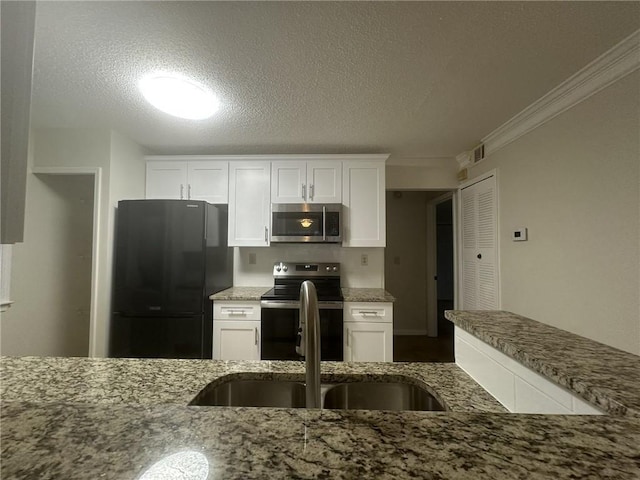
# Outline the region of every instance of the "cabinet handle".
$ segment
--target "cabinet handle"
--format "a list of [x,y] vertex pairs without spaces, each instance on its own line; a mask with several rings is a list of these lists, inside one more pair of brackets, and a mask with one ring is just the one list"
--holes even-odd
[[184,185],[182,184],[180,184],[180,199],[182,200],[184,196]]
[[322,227],[323,237],[323,241],[326,240],[326,206],[323,205],[322,210]]
[[370,315],[374,316],[378,316],[378,312],[376,311],[365,311],[363,310],[359,312],[361,315],[366,316]]
[[305,200],[306,200],[306,185],[304,184],[302,184],[302,199]]
[[309,186],[310,193],[309,197],[311,201],[314,197],[314,186],[313,184]]
[[265,243],[268,243],[268,227],[265,226],[264,228],[265,230],[265,235],[264,240],[265,238]]
[[258,339],[259,335],[258,334],[258,330],[256,326],[254,329],[254,343],[257,347],[258,343]]
[[192,185],[188,184],[188,192],[187,199],[191,199],[191,186]]
[[229,310],[228,309],[227,314],[232,316],[235,315],[240,315],[245,316],[246,314],[247,313],[243,310]]

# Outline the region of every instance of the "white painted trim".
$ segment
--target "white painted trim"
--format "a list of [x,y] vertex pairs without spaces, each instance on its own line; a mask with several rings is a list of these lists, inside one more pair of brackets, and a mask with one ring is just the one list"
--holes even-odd
[[292,161],[337,160],[360,161],[379,161],[386,162],[390,154],[283,154],[281,155],[148,155],[144,157],[146,161],[152,160],[157,161],[194,161],[205,160],[228,161]]
[[[455,191],[449,191],[431,200],[427,204],[427,263],[426,293],[427,303],[427,335],[431,337],[438,337],[437,282],[433,279],[437,274],[437,233],[436,214],[435,210],[437,205],[451,199],[453,209],[456,203],[453,200],[455,196]],[[453,253],[454,257],[454,300],[455,298],[455,248],[456,240],[454,231],[454,249]]]
[[458,162],[460,170],[466,167],[471,164],[471,151],[466,151],[459,154],[454,158]]
[[574,106],[627,75],[640,68],[640,30],[637,30],[612,48],[600,56],[539,99],[482,139],[485,146],[485,152],[487,156]]
[[400,157],[391,159],[386,162],[386,166],[405,166],[429,168],[432,167],[446,167],[451,165],[454,161],[454,157]]
[[425,329],[402,329],[398,330],[394,330],[393,335],[396,336],[426,336],[427,334],[427,330]]
[[91,299],[90,304],[90,315],[89,346],[88,357],[97,357],[97,317],[99,281],[99,257],[101,233],[100,224],[101,189],[102,171],[102,167],[32,167],[31,172],[35,174],[62,175],[93,175],[94,182],[93,218],[92,247]]

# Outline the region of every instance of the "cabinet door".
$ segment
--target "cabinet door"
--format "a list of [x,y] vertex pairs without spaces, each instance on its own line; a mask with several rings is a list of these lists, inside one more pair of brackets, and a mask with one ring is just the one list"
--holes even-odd
[[194,200],[200,200],[215,204],[224,204],[228,203],[228,162],[222,161],[196,161],[188,163],[188,179],[187,198]]
[[218,360],[260,360],[260,321],[248,321],[220,320],[214,319],[213,328],[213,359]]
[[384,162],[372,162],[344,161],[343,166],[343,203],[345,207],[343,211],[345,234],[343,241],[343,247],[386,247],[386,238],[385,185],[385,171]]
[[342,161],[319,161],[317,162],[307,162],[307,201],[311,203],[342,203]]
[[345,349],[345,360],[355,362],[393,362],[393,328],[391,323],[367,322],[345,322],[344,327]]
[[277,162],[272,162],[271,173],[271,201],[274,203],[304,203],[307,199],[308,194],[306,182],[306,162],[287,161]]
[[229,163],[229,246],[269,246],[270,187],[270,162],[254,162],[238,161]]
[[145,198],[150,199],[187,199],[187,162],[155,161],[147,161],[146,168],[146,191]]

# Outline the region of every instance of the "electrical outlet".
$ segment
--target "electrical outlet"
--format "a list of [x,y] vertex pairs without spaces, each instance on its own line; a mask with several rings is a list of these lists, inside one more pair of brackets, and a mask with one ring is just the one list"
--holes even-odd
[[251,265],[255,265],[257,263],[256,254],[257,253],[249,253],[249,262],[247,262]]
[[361,257],[361,265],[364,266],[368,266],[368,255],[366,254],[362,254]]

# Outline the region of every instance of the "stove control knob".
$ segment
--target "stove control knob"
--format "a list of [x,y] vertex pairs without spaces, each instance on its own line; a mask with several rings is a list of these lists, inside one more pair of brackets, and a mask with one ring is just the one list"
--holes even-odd
[[332,270],[335,272],[337,272],[338,269],[337,266],[333,266]]
[[327,270],[329,272],[331,269],[330,265],[329,267],[328,265],[326,268],[326,272]]
[[283,271],[286,272],[288,271],[288,266],[284,265],[282,268]]

